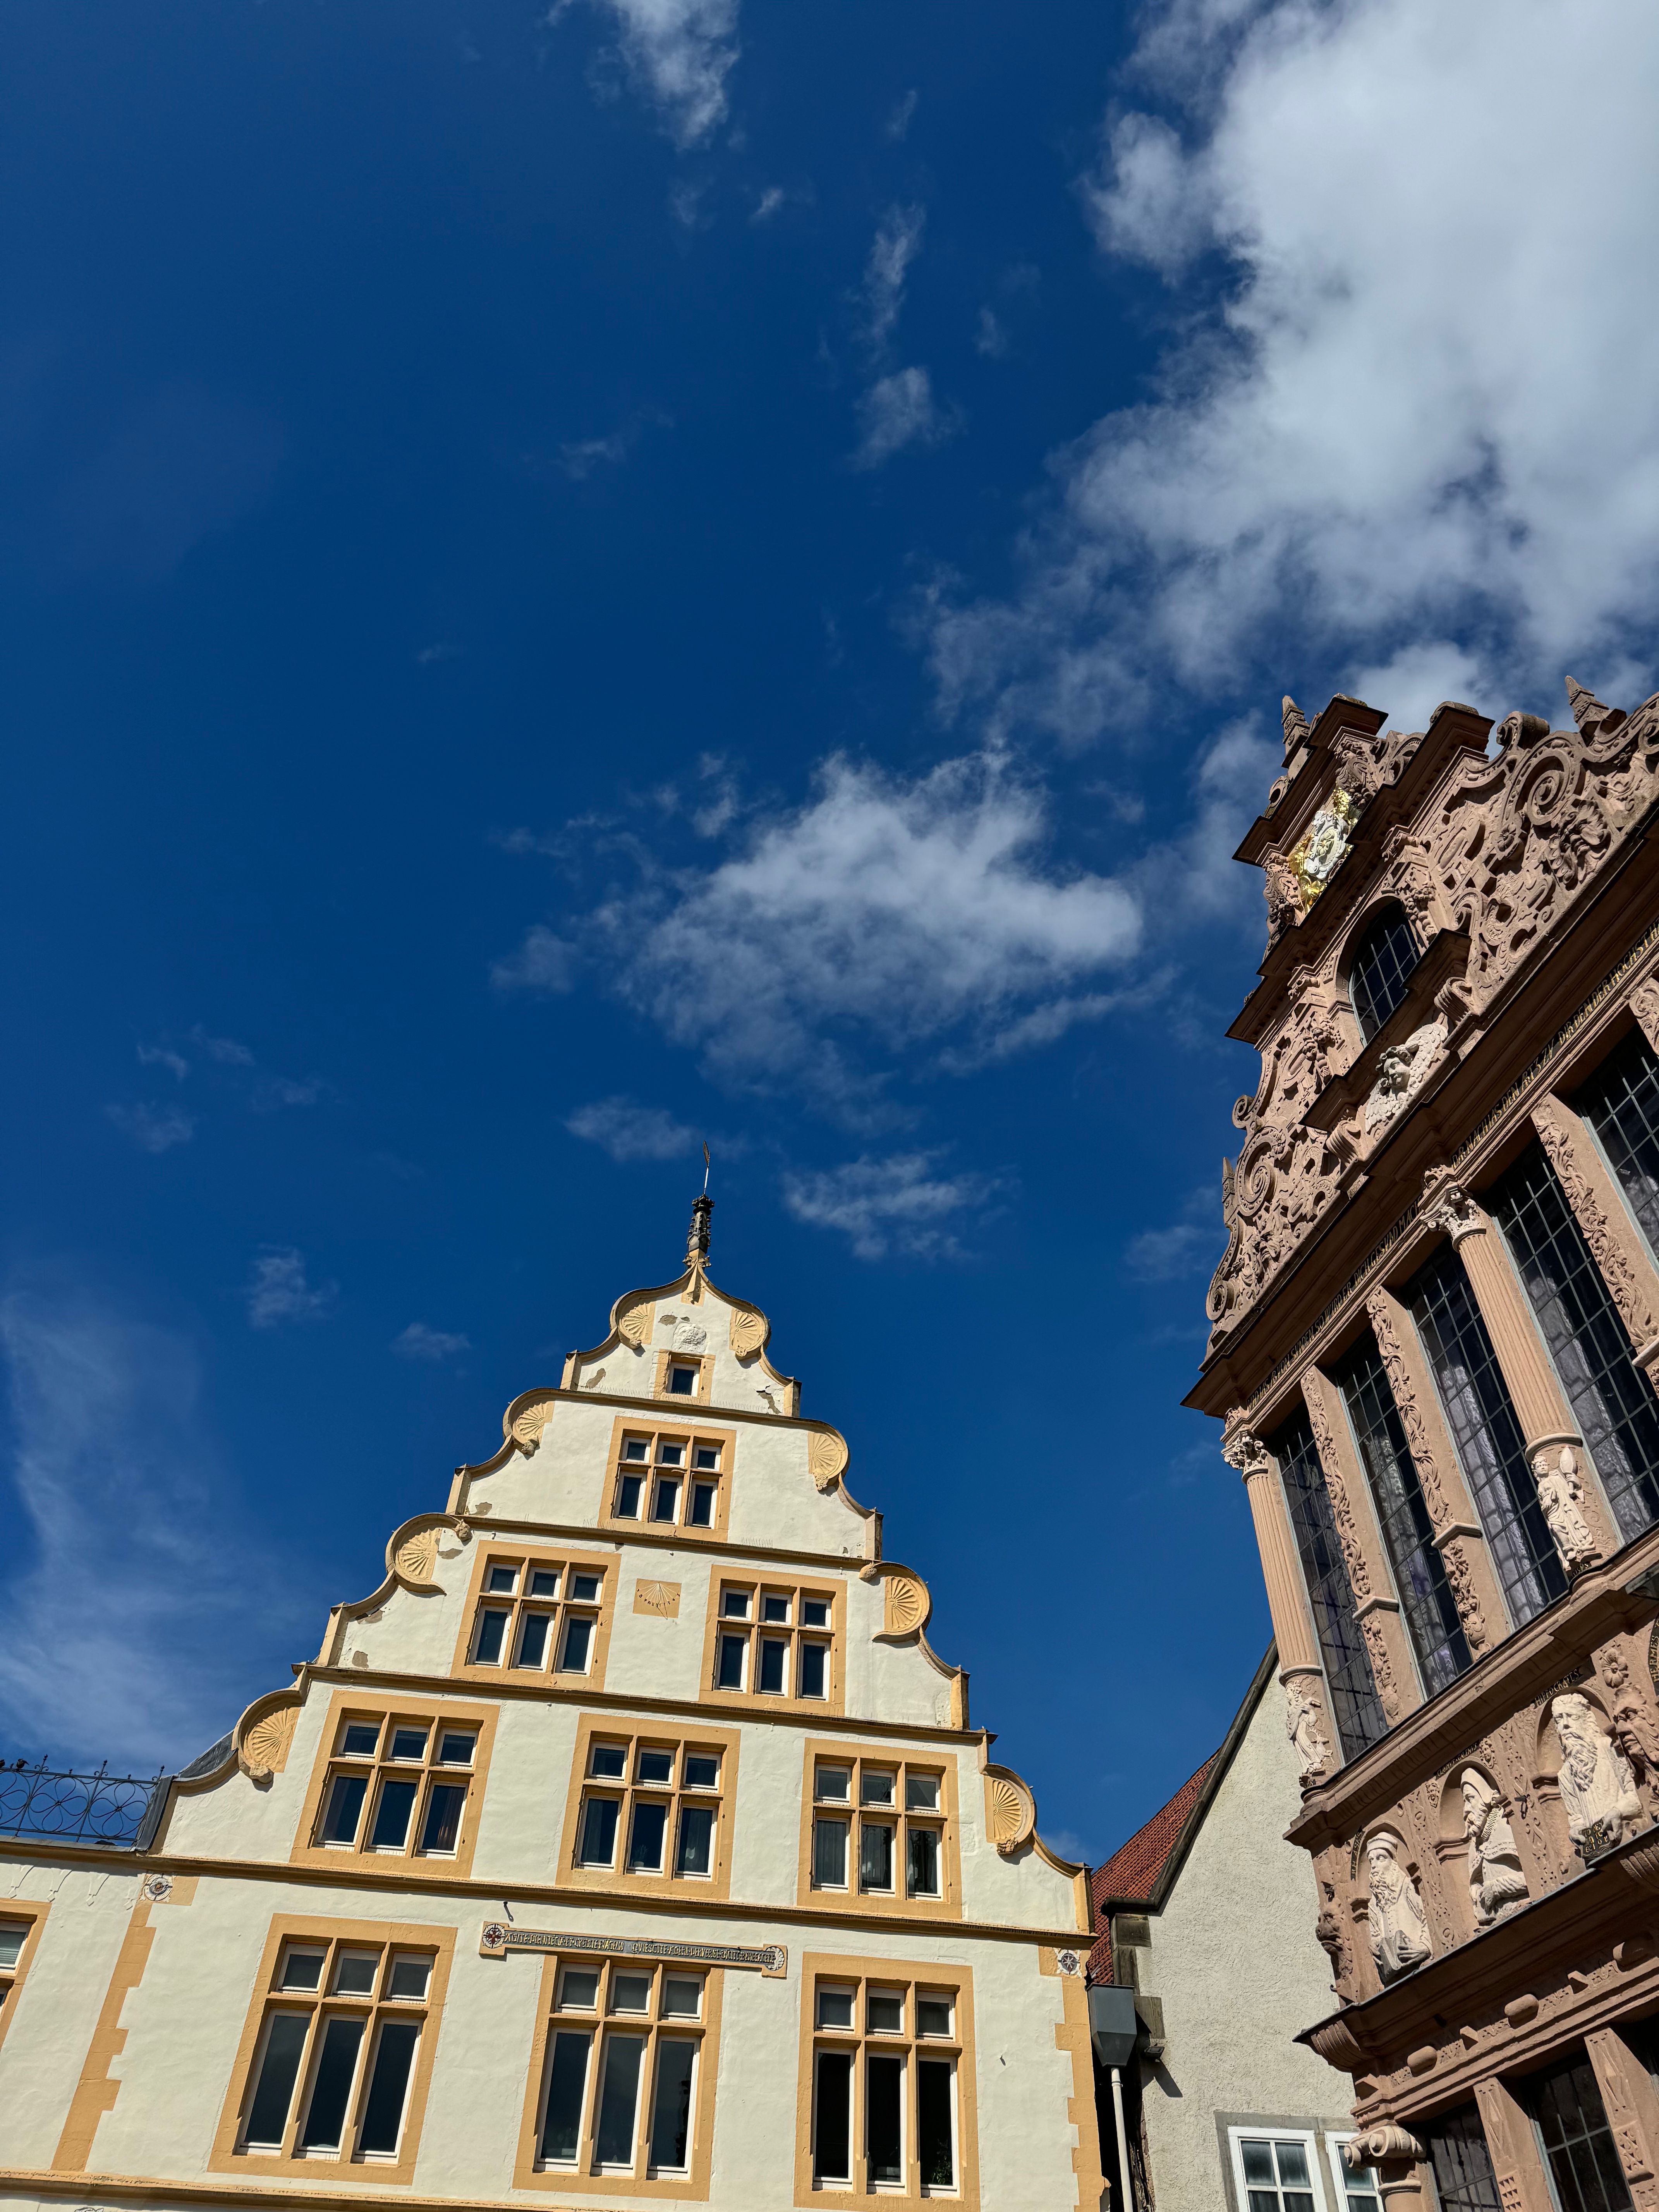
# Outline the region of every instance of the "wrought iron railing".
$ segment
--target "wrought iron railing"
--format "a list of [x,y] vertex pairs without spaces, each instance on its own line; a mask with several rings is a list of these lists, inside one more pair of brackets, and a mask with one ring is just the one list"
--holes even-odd
[[160,1773],[150,1778],[111,1776],[102,1765],[94,1775],[50,1770],[44,1762],[32,1767],[21,1761],[0,1768],[0,1835],[42,1837],[127,1850],[143,1848],[155,1824],[146,1817],[162,1804],[168,1778]]

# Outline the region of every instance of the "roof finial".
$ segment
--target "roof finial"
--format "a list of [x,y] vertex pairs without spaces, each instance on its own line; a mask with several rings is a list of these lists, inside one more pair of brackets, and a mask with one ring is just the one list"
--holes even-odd
[[1624,710],[1607,708],[1591,692],[1568,675],[1565,684],[1570,706],[1578,729],[1587,736],[1593,736],[1599,731],[1609,735],[1621,726],[1626,718]]
[[1287,694],[1282,699],[1281,714],[1283,727],[1285,753],[1287,758],[1308,734],[1310,725],[1292,698]]
[[714,1202],[705,1194],[701,1194],[694,1202],[686,1252],[687,1267],[696,1270],[706,1269],[709,1255],[709,1224]]

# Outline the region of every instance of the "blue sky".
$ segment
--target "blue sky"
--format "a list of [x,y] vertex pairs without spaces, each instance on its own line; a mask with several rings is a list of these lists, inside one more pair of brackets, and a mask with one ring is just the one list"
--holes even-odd
[[676,1272],[705,1134],[714,1147],[714,1274],[772,1314],[775,1357],[852,1443],[851,1487],[934,1590],[934,1644],[972,1670],[974,1711],[1037,1790],[1045,1833],[1100,1857],[1218,1743],[1268,1635],[1240,1486],[1181,1399],[1200,1358],[1231,1109],[1255,1062],[1225,1038],[1265,935],[1258,878],[1227,859],[1277,767],[1278,697],[1357,691],[1413,727],[1443,696],[1559,714],[1565,670],[1627,705],[1653,688],[1659,387],[1652,378],[1659,25],[1635,4],[1170,0],[1146,10],[948,0],[803,9],[744,0],[401,1],[59,2],[0,19],[0,449],[7,746],[6,1462],[0,1477],[0,1749],[142,1771],[190,1756],[318,1643],[327,1604],[375,1585],[387,1531],[495,1444],[502,1406],[600,1335],[615,1295]]

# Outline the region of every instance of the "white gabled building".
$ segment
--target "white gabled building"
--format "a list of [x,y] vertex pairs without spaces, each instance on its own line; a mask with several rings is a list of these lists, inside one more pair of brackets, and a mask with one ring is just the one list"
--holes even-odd
[[14,2205],[225,2207],[256,2197],[289,2206],[646,2206],[674,2198],[744,2212],[939,2198],[991,2212],[1096,2212],[1103,2197],[1083,1971],[1091,1920],[1085,1873],[1043,1847],[1030,1791],[969,1723],[966,1674],[929,1648],[926,1584],[881,1555],[881,1517],[848,1495],[842,1437],[799,1413],[799,1385],[769,1363],[765,1316],[708,1279],[708,1201],[698,1202],[684,1274],[618,1301],[605,1342],[508,1407],[501,1450],[456,1473],[445,1512],[419,1514],[392,1536],[382,1587],[332,1611],[317,1660],[250,1707],[225,1741],[161,1790],[135,1847],[0,1838],[0,2198]]

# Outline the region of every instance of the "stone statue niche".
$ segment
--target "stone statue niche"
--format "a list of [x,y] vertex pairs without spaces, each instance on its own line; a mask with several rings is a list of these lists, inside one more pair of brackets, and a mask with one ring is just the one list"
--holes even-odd
[[1466,1843],[1468,1885],[1476,1931],[1486,1929],[1527,1900],[1529,1892],[1510,1820],[1508,1803],[1493,1781],[1478,1768],[1466,1767],[1456,1785],[1461,1797],[1462,1830]]
[[1425,1963],[1432,1948],[1421,1897],[1407,1864],[1405,1845],[1399,1836],[1386,1829],[1376,1832],[1366,1842],[1365,1855],[1370,1900],[1366,1915],[1370,1951],[1380,1978],[1385,1986]]
[[1573,1848],[1585,1860],[1620,1842],[1641,1816],[1632,1767],[1620,1743],[1609,1734],[1600,1715],[1583,1693],[1570,1691],[1553,1698],[1549,1713],[1560,1748],[1559,1790]]

